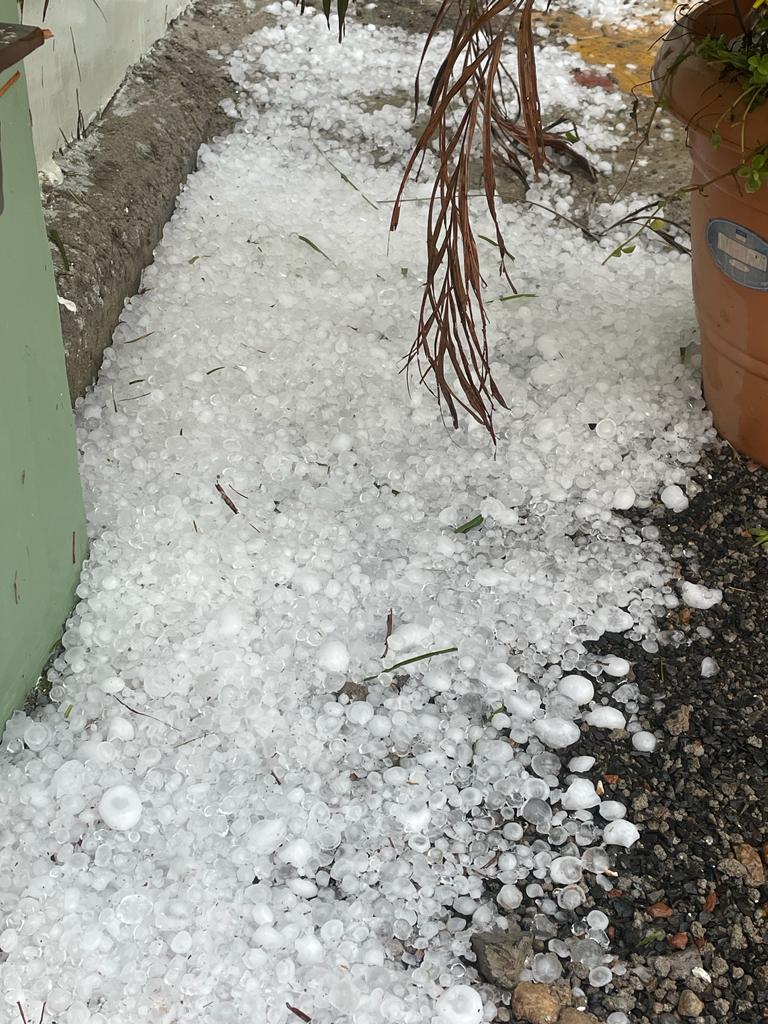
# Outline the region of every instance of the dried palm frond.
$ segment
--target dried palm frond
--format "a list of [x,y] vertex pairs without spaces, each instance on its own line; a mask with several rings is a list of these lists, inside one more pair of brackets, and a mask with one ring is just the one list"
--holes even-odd
[[[470,206],[470,166],[479,156],[486,205],[494,226],[499,258],[499,272],[516,291],[507,271],[508,252],[497,214],[495,161],[501,159],[525,181],[524,154],[530,158],[535,175],[547,165],[549,148],[564,153],[584,164],[564,136],[543,128],[539,102],[532,25],[533,0],[444,0],[426,41],[419,69],[421,74],[424,57],[452,6],[458,10],[449,53],[441,66],[429,96],[430,115],[407,164],[392,213],[390,230],[398,227],[403,196],[413,172],[431,149],[436,148],[437,168],[427,214],[427,273],[416,338],[406,361],[419,366],[421,380],[431,388],[457,427],[460,407],[481,424],[495,440],[493,413],[498,406],[507,407],[493,377],[488,348],[484,285]],[[505,37],[515,27],[517,46],[517,82],[508,71],[502,60]],[[505,98],[510,86],[516,106],[510,111]],[[418,107],[419,85],[417,77],[416,102]]]
[[[530,159],[535,176],[548,165],[550,150],[566,155],[591,173],[589,163],[574,151],[566,135],[543,127],[538,92],[532,20],[534,0],[443,0],[428,34],[420,59],[415,88],[415,101],[418,112],[421,75],[426,54],[451,13],[456,15],[450,47],[429,93],[430,114],[406,166],[392,211],[390,230],[398,228],[404,194],[415,170],[420,170],[426,156],[434,150],[437,166],[427,214],[427,270],[416,338],[406,358],[406,367],[417,364],[421,381],[431,389],[457,427],[460,408],[484,426],[495,441],[494,409],[507,406],[494,380],[489,354],[483,278],[470,205],[473,168],[479,163],[483,185],[482,193],[495,230],[500,273],[516,293],[507,269],[508,253],[496,208],[496,161],[502,161],[525,182],[525,158]],[[503,64],[504,40],[514,30],[517,49],[517,78]],[[348,0],[335,0],[341,39]],[[322,0],[323,11],[329,19],[333,0]]]

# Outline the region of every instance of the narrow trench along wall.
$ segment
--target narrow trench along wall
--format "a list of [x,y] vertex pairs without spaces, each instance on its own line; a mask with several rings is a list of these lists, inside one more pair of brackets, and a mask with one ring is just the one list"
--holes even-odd
[[191,0],[49,0],[44,19],[45,0],[25,0],[21,14],[24,23],[44,25],[53,31],[54,39],[43,48],[28,58],[26,64],[37,166],[46,167],[53,154],[78,135],[78,124],[87,124],[104,108],[116,91],[129,67],[142,57],[165,32],[167,25],[191,4]]

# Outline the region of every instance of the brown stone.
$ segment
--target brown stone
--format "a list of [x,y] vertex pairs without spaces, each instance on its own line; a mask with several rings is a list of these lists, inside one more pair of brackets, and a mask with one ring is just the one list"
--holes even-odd
[[689,938],[688,934],[682,932],[678,932],[668,938],[668,942],[671,947],[678,950],[682,950],[686,948],[688,944]]
[[695,993],[686,988],[681,994],[677,1008],[678,1013],[682,1016],[688,1018],[695,1018],[699,1017],[704,1009],[704,1003]]
[[741,844],[735,848],[736,859],[743,865],[746,870],[749,884],[754,887],[758,887],[765,883],[765,870],[758,850],[748,844]]
[[599,1020],[592,1013],[578,1010],[573,1007],[567,1007],[562,1010],[559,1018],[557,1024],[600,1024]]
[[678,736],[689,731],[690,725],[690,716],[692,709],[692,705],[682,705],[665,720],[664,725],[667,732],[673,736]]
[[663,902],[657,902],[647,908],[647,912],[652,919],[665,919],[670,918],[673,914],[673,909],[667,904]]
[[531,982],[520,982],[514,990],[512,1001],[512,1010],[516,1017],[529,1024],[557,1024],[561,1008],[561,1004],[549,985]]

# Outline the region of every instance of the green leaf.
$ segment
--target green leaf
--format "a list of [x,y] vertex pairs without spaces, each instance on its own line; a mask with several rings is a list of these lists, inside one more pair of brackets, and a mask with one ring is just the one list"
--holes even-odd
[[456,652],[458,647],[449,647],[449,648],[432,651],[406,659],[383,669],[379,672],[373,675],[364,678],[361,682],[368,682],[373,680],[386,673],[390,673],[405,666],[427,660],[440,655]]
[[504,302],[512,301],[520,299],[532,298],[537,297],[537,293],[515,293],[505,296],[501,296],[499,301]]
[[306,236],[299,234],[298,238],[315,251],[321,255],[330,262],[332,262],[329,257],[319,246]]
[[717,130],[712,130],[710,137],[710,142],[713,148],[718,148],[722,142],[722,138],[721,134]]
[[453,530],[457,534],[466,534],[472,530],[481,526],[484,522],[484,518],[480,513],[478,515],[457,527]]

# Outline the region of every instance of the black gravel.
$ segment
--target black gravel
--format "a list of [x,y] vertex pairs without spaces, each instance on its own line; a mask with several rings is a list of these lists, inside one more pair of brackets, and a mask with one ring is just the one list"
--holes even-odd
[[[595,903],[610,914],[614,931],[613,950],[629,968],[610,988],[590,995],[590,1009],[601,1022],[613,1011],[623,1010],[634,1024],[677,1024],[683,1022],[754,1024],[768,1020],[768,885],[758,883],[768,855],[767,713],[768,654],[764,630],[768,581],[768,553],[755,545],[749,529],[768,525],[768,473],[726,449],[706,455],[700,478],[703,488],[685,513],[674,515],[661,508],[645,518],[659,527],[664,545],[674,554],[681,577],[724,590],[724,601],[710,610],[677,609],[668,615],[666,642],[658,654],[646,654],[636,645],[621,640],[601,645],[601,652],[620,655],[633,662],[635,678],[646,701],[640,720],[661,739],[654,754],[637,754],[628,740],[591,730],[583,752],[598,756],[593,776],[602,775],[607,796],[627,803],[631,819],[641,828],[641,840],[617,858],[618,877],[612,894],[594,890]],[[715,678],[701,679],[701,661],[712,656],[720,667]],[[703,1002],[697,1017],[677,1012],[684,990],[683,1011]],[[752,856],[752,878],[742,862]],[[712,637],[701,637],[699,627],[712,629]],[[656,912],[672,916],[654,917],[647,909],[657,904]]]

